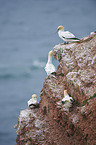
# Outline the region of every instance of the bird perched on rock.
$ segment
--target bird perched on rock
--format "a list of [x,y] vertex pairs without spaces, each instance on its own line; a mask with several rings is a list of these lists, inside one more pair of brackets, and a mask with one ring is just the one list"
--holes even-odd
[[64,90],[64,98],[62,100],[62,104],[64,104],[64,108],[70,110],[68,109],[72,106],[72,102],[73,98],[68,95],[67,90]]
[[39,106],[37,98],[37,95],[35,94],[33,94],[32,97],[28,102],[28,107],[33,108],[35,108]]
[[57,30],[59,37],[65,41],[65,43],[67,43],[71,41],[76,41],[74,42],[81,40],[77,38],[72,34],[72,33],[68,31],[64,31],[64,27],[62,26],[58,26]]
[[56,73],[56,69],[52,62],[52,59],[53,51],[50,51],[48,55],[48,60],[46,66],[45,65],[45,70],[48,76],[51,74],[52,74]]

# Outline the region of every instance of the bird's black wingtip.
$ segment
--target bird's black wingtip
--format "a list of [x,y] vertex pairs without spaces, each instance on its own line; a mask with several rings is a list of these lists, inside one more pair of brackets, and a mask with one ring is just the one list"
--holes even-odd
[[53,72],[50,74],[56,76],[56,72]]

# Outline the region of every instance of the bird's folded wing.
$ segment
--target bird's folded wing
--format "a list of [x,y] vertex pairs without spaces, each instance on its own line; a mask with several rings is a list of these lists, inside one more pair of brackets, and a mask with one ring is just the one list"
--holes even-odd
[[71,38],[75,38],[75,36],[71,33],[68,31],[64,31],[66,32],[62,32],[62,35],[61,33],[62,37],[70,39]]

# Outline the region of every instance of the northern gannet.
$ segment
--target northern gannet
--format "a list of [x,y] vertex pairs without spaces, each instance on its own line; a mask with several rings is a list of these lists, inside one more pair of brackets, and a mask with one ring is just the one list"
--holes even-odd
[[37,95],[35,94],[33,94],[31,99],[26,103],[28,103],[28,107],[33,108],[38,107],[39,103],[38,105]]
[[70,110],[68,109],[72,106],[72,102],[73,98],[68,95],[67,90],[64,90],[64,98],[62,100],[62,104],[64,104],[64,108]]
[[96,30],[95,32],[90,32],[90,35],[96,34]]
[[48,59],[47,63],[45,67],[45,70],[48,76],[52,73],[56,72],[56,68],[55,67],[52,63],[52,59],[53,51],[50,51],[48,55]]
[[64,27],[62,26],[58,26],[56,33],[57,31],[59,36],[59,37],[65,41],[65,43],[71,41],[79,41],[81,39],[76,38],[72,33],[68,31],[64,31]]

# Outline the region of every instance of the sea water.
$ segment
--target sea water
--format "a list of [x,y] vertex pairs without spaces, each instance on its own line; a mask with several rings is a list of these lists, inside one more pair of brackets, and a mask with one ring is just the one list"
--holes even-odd
[[[21,110],[27,109],[27,102],[31,97],[32,93],[36,93],[38,97],[38,100],[40,100],[40,90],[42,89],[45,78],[47,76],[44,70],[45,65],[47,61],[48,52],[53,49],[54,45],[59,43],[63,43],[63,39],[62,41],[55,32],[59,25],[63,25],[65,28],[65,30],[68,30],[73,33],[76,37],[81,38],[90,34],[91,31],[96,31],[96,1],[94,0],[63,0],[0,0],[0,145],[16,145],[16,131],[13,127],[17,122],[18,117]],[[56,67],[58,66],[59,62],[53,58],[53,62]]]

